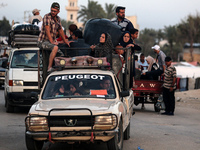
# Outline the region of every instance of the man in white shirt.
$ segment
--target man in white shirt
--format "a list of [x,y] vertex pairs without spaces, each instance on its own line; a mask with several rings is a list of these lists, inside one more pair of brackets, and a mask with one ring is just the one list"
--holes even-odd
[[39,11],[41,10],[35,9],[32,11],[33,15],[34,16],[30,17],[28,22],[32,24],[36,24],[35,23],[37,24],[42,21],[42,17],[40,16],[40,12]]

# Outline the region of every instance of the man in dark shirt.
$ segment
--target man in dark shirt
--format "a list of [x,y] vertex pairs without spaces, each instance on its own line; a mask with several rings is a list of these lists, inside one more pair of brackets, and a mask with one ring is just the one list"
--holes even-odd
[[131,32],[129,31],[134,28],[133,24],[129,20],[125,18],[125,7],[119,6],[116,8],[116,12],[117,18],[111,21],[113,22],[113,23],[118,25],[122,28],[120,29],[124,32],[127,31]]

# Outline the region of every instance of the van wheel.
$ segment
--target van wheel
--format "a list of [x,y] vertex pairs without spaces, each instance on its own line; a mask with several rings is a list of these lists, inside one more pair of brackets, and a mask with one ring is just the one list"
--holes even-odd
[[10,105],[9,104],[6,100],[6,112],[9,113],[13,113],[14,111],[14,107]]
[[5,97],[4,95],[5,102],[5,106],[4,104],[5,108],[7,104],[7,97],[4,93]]
[[26,134],[26,137],[25,141],[26,139],[26,144],[27,150],[42,150],[43,144],[44,146],[44,141],[37,141],[30,137],[29,138]]
[[126,129],[124,133],[124,140],[128,140],[130,137],[130,121],[129,124]]
[[107,144],[108,150],[122,150],[123,148],[123,139],[124,137],[123,132],[123,128],[122,121],[120,121],[119,125],[119,129],[118,134],[115,135],[112,139],[107,142]]

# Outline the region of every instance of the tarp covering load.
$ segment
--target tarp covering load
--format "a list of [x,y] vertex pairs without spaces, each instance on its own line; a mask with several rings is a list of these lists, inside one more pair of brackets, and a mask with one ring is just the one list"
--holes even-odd
[[37,46],[37,42],[40,31],[38,26],[30,24],[19,24],[21,25],[16,25],[9,33],[9,45],[11,45],[13,47],[21,47],[30,46],[28,47],[33,46]]
[[122,34],[120,26],[117,25],[112,23],[110,20],[106,19],[91,19],[86,23],[84,31],[84,38],[86,43],[90,45],[96,44],[99,43],[99,39],[101,34],[104,32],[106,32],[110,34],[112,38],[113,45],[116,46],[119,42],[120,38]]
[[86,55],[90,55],[90,45],[86,43],[85,43],[84,39],[77,39],[79,40],[75,40],[71,43],[70,44],[70,49],[68,45],[64,44],[60,44],[58,45],[59,49],[63,52],[64,55],[65,53],[65,56],[70,57],[81,56]]

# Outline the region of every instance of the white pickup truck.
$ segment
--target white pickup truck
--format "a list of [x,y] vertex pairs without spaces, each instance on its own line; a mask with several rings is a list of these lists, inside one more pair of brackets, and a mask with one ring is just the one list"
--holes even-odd
[[[38,149],[42,149],[43,145],[45,141],[58,142],[86,142],[90,141],[92,142],[99,141],[108,142],[108,150],[121,150],[123,146],[123,139],[129,139],[130,135],[130,120],[133,113],[134,97],[133,92],[131,89],[127,91],[123,91],[114,72],[108,69],[95,69],[93,65],[85,69],[70,69],[59,71],[55,71],[48,76],[40,94],[38,101],[32,106],[25,120],[26,128],[26,145],[28,150]],[[34,98],[37,99],[37,93]]]
[[[70,56],[70,47],[66,47],[65,52],[62,52],[67,56],[57,57],[54,60],[55,64],[54,69],[57,70],[47,75],[47,70],[49,50],[42,49],[42,68],[43,70],[40,75],[42,78],[42,88],[39,97],[37,93],[32,93],[32,98],[37,102],[33,104],[25,120],[26,130],[25,132],[26,144],[28,150],[41,150],[45,142],[49,141],[53,143],[58,142],[76,143],[85,142],[106,142],[108,146],[108,150],[123,150],[123,139],[128,140],[130,137],[130,121],[133,114],[134,97],[132,89],[131,90],[132,68],[133,62],[130,48],[124,49],[125,53],[123,57],[123,62],[120,55],[111,53],[106,57],[93,57],[88,55],[76,56]],[[92,42],[97,33],[99,34],[106,30],[108,33],[116,33],[116,35],[112,35],[113,38],[120,36],[121,31],[119,27],[114,25],[111,21],[103,19],[104,20],[96,20],[102,22],[97,24],[95,20],[90,20],[95,23],[87,23],[89,30],[85,29],[85,40]],[[82,48],[72,48],[72,53],[75,50],[82,50]],[[114,27],[119,32],[113,32]],[[96,34],[89,34],[91,32]],[[87,32],[89,37],[87,39]]]

